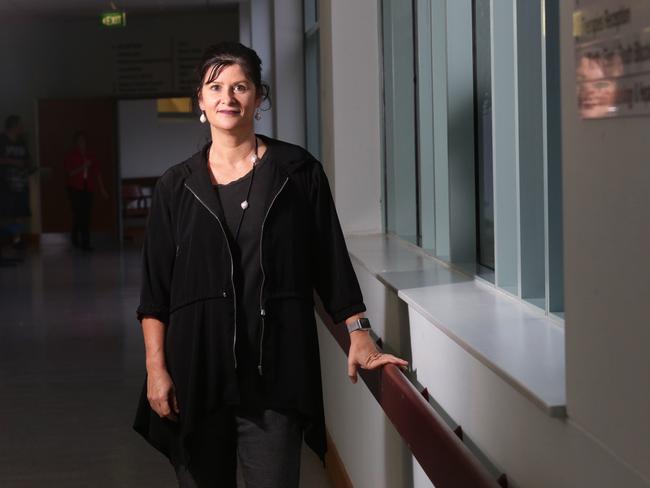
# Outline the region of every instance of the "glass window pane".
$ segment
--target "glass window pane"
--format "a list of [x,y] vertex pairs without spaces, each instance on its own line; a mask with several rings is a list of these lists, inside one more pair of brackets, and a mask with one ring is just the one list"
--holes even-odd
[[309,30],[318,20],[318,0],[304,0],[304,27],[305,31]]
[[474,50],[475,141],[477,224],[477,255],[479,264],[493,270],[495,265],[494,260],[494,209],[493,186],[492,111],[491,62],[490,15],[490,0],[474,0],[473,10]]
[[418,130],[417,135],[419,175],[419,225],[421,237],[420,246],[432,255],[436,254],[435,218],[434,163],[434,147],[432,61],[431,18],[431,2],[427,0],[417,0],[415,13],[417,29],[416,43],[417,63],[416,91],[417,97],[417,118]]
[[561,129],[560,66],[560,0],[546,0],[544,4],[545,12],[545,33],[546,103],[547,182],[548,256],[547,287],[548,311],[562,317],[564,316],[564,282],[563,241],[562,192]]
[[400,0],[382,0],[383,44],[384,111],[385,144],[386,229],[415,244],[419,244],[417,221],[417,181],[415,127],[415,103],[413,45],[413,24],[411,3]]
[[520,249],[520,290],[521,298],[542,309],[546,307],[546,254],[545,223],[544,116],[544,58],[542,46],[542,12],[539,2],[522,2],[517,5],[517,36],[518,150],[519,211]]

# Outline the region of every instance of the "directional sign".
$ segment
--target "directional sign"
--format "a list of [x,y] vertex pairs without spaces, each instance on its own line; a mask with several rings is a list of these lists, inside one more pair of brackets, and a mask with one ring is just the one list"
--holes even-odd
[[126,27],[126,12],[113,11],[111,12],[106,12],[101,14],[101,22],[103,26],[110,27]]

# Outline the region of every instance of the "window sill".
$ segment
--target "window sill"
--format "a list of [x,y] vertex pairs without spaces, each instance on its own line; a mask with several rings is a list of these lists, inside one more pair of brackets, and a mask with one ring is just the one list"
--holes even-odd
[[350,255],[355,261],[388,287],[396,292],[397,296],[483,364],[552,417],[564,417],[566,413],[564,329],[535,307],[511,297],[480,279],[475,279],[450,268],[413,245],[395,236],[385,234],[357,235],[348,234],[346,240]]

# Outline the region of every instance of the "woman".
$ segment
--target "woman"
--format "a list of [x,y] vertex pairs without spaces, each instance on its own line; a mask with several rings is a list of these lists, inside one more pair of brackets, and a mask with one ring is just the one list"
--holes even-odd
[[105,189],[97,161],[94,155],[87,150],[87,140],[86,133],[78,130],[73,137],[73,149],[65,156],[64,167],[67,177],[66,185],[73,217],[73,224],[71,234],[71,241],[74,247],[78,247],[86,251],[91,251],[90,236],[90,223],[93,200],[93,192],[97,184],[103,197],[107,199],[107,193]]
[[405,367],[406,361],[378,352],[367,330],[354,328],[367,325],[363,313],[366,309],[345,243],[326,177],[321,164],[304,149],[254,132],[254,119],[261,118],[260,105],[268,96],[268,86],[261,83],[261,61],[254,51],[238,43],[222,43],[207,49],[199,67],[198,100],[202,121],[210,124],[211,141],[191,158],[166,170],[156,185],[143,250],[143,281],[138,315],[144,332],[147,376],[134,427],[174,463],[180,487],[211,486],[234,487],[238,456],[247,487],[298,487],[301,437],[323,458],[326,446],[320,371],[313,297],[314,287],[333,321],[349,324],[351,343],[348,365],[350,379],[355,382],[357,367],[374,368],[390,362]]

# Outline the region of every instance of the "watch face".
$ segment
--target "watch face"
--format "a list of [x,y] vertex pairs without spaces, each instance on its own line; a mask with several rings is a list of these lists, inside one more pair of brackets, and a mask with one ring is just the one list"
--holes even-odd
[[362,319],[358,319],[358,321],[360,328],[366,329],[371,327],[370,324],[370,322],[368,318],[360,318]]

